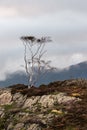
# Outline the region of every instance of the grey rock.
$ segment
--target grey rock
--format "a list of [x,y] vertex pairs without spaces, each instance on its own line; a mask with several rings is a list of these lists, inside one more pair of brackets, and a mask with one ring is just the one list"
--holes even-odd
[[13,103],[14,101],[17,105],[19,107],[23,105],[26,99],[26,96],[21,95],[23,94],[17,93],[13,95]]
[[8,91],[2,91],[4,92],[0,94],[0,105],[2,105],[11,104],[12,96],[10,92]]
[[23,128],[24,124],[23,123],[20,123],[16,124],[16,125],[13,130],[21,130]]
[[29,128],[27,129],[30,130],[42,130],[38,124],[31,124]]

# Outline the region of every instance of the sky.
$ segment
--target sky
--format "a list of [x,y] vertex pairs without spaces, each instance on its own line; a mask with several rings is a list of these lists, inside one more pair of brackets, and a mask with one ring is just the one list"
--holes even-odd
[[36,37],[49,36],[51,37],[52,41],[51,43],[46,44],[47,56],[45,56],[45,60],[49,60],[48,59],[52,61],[52,66],[59,68],[64,68],[69,66],[73,64],[76,64],[83,61],[87,61],[87,0],[0,0],[0,78],[1,80],[6,78],[6,74],[8,73],[12,73],[19,70],[24,70],[24,66],[23,68],[24,62],[23,58],[24,52],[24,47],[22,42],[20,39],[21,36],[32,35]]

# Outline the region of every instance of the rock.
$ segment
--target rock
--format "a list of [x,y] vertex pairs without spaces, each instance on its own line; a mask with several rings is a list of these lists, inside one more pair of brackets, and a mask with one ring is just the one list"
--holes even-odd
[[2,105],[11,104],[12,96],[10,92],[8,91],[3,92],[0,96],[0,105]]
[[39,103],[42,103],[40,104],[44,107],[52,107],[54,103],[53,96],[51,95],[45,95],[41,97]]
[[19,93],[15,93],[13,96],[13,102],[15,102],[16,103],[18,107],[22,106],[26,99],[26,96],[23,96],[23,95]]
[[23,123],[20,123],[16,124],[16,125],[13,130],[21,130],[23,128],[24,124]]
[[10,122],[7,128],[7,130],[9,130],[13,129],[14,125],[13,127],[12,121],[11,124]]
[[58,93],[60,94],[52,95],[44,95],[40,97],[41,96],[33,96],[27,99],[24,104],[23,108],[29,108],[31,110],[35,110],[35,107],[40,107],[38,108],[43,107],[48,108],[53,107],[55,103],[59,104],[63,103],[61,104],[68,104],[72,102],[80,101],[81,99],[74,97],[68,96],[64,93]]
[[67,96],[64,95],[60,93],[56,95],[55,95],[54,99],[55,99],[57,103],[62,104],[60,103],[64,104],[68,104],[74,102],[74,103],[78,101],[81,101],[81,99],[75,97]]
[[0,108],[0,117],[3,117],[4,115],[4,110],[1,106]]
[[74,97],[68,96],[64,93],[58,93],[60,94],[52,95],[45,95],[41,97],[39,102],[37,103],[41,103],[41,105],[45,107],[49,107],[49,108],[54,106],[55,103],[59,104],[63,103],[61,104],[67,104],[71,102],[74,102],[82,100],[81,99]]
[[40,98],[40,96],[33,96],[29,98],[25,101],[23,108],[27,108],[32,109],[32,105],[33,106],[38,103],[38,102]]
[[38,124],[31,124],[29,128],[27,129],[30,130],[42,130]]

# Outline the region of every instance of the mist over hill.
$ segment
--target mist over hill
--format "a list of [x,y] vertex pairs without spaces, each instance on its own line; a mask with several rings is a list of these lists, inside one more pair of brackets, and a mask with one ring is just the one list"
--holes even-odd
[[[46,73],[44,76],[41,76],[37,84],[35,85],[38,86],[41,84],[47,84],[54,81],[63,80],[69,79],[74,78],[72,79],[79,78],[83,78],[87,79],[87,62],[81,62],[81,63],[74,65],[71,66],[63,69],[61,70],[56,69],[55,71],[50,72]],[[16,72],[11,74],[8,74],[6,80],[2,81],[0,81],[0,87],[5,87],[15,84],[27,84],[27,78],[25,73],[21,71]]]

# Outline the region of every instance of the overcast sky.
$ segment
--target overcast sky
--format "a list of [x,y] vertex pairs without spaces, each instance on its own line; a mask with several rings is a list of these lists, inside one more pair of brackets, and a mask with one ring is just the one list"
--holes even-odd
[[63,68],[68,66],[74,64],[87,60],[87,0],[0,0],[0,79],[1,79],[5,78],[5,74],[9,72],[10,73],[11,73],[18,70],[25,69],[20,66],[24,64],[23,58],[24,48],[22,43],[20,39],[21,36],[26,35],[32,35],[37,37],[46,36],[50,36],[53,41],[53,42],[46,45],[46,48],[48,51],[47,59],[53,60],[52,65],[57,67],[59,68]]

